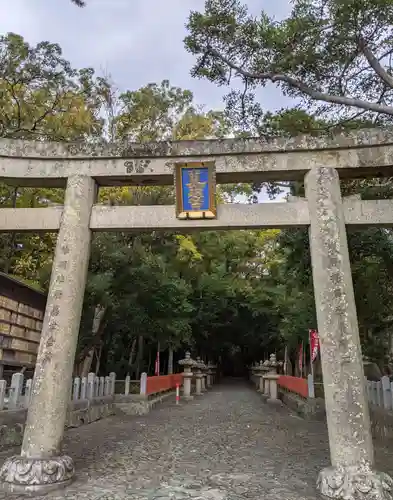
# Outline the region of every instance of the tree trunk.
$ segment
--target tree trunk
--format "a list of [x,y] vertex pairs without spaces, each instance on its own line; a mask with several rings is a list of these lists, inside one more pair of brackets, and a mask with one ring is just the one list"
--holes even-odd
[[92,333],[93,341],[94,345],[90,347],[87,352],[86,357],[81,359],[82,368],[80,375],[82,377],[86,377],[91,370],[93,360],[96,346],[99,345],[99,339],[102,333],[104,324],[104,319],[107,308],[101,305],[97,305],[95,309],[94,314],[92,325]]
[[136,374],[136,378],[138,381],[140,377],[141,367],[141,366],[143,362],[143,353],[144,343],[144,339],[142,335],[140,335],[138,341],[138,348],[137,361]]
[[96,367],[95,372],[96,376],[98,375],[100,367],[102,352],[102,347],[103,349],[102,342],[99,347],[98,352],[97,350],[95,351],[96,355]]
[[128,363],[127,374],[131,376],[132,374],[131,370],[133,365],[136,352],[136,349],[137,337],[134,337],[132,341],[130,351]]
[[80,377],[87,377],[88,374],[91,370],[92,363],[94,356],[95,351],[95,347],[94,346],[89,349],[89,350],[87,354],[83,360],[81,364],[81,368]]
[[151,365],[152,357],[151,355],[152,351],[150,347],[149,352],[148,359],[148,363],[147,372],[148,374],[151,373]]
[[171,348],[169,348],[168,357],[168,372],[167,370],[168,375],[174,374],[173,373],[173,349]]

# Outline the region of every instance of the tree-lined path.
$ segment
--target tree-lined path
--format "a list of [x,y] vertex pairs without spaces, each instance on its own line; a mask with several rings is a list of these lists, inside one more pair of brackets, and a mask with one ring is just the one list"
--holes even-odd
[[[246,385],[237,383],[217,386],[203,396],[177,406],[171,401],[157,407],[146,417],[117,416],[68,432],[65,451],[74,458],[77,471],[77,480],[65,490],[47,495],[52,500],[153,500],[157,499],[232,500],[256,499],[271,500],[316,500],[315,480],[319,471],[329,464],[327,436],[324,424],[304,421],[285,407],[277,408],[263,402],[258,394]],[[378,469],[393,473],[393,463],[388,451],[376,446]],[[10,498],[8,494],[0,493],[0,500]],[[7,455],[2,452],[1,460]]]

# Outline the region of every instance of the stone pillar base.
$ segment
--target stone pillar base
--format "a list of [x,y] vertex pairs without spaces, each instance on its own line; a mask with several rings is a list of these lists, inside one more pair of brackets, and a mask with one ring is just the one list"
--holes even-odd
[[187,401],[190,401],[194,399],[194,396],[190,395],[191,396],[183,396],[183,399]]
[[281,400],[279,399],[268,398],[267,401],[267,403],[276,405],[278,406],[282,406],[283,404]]
[[68,485],[72,482],[75,472],[73,461],[70,457],[65,456],[46,458],[27,458],[19,456],[14,456],[6,460],[0,470],[0,484],[3,490],[12,493],[22,494],[31,496],[48,494],[48,492],[62,488]]
[[393,479],[385,473],[374,471],[366,465],[364,466],[354,466],[342,468],[340,467],[331,467],[323,469],[319,474],[317,481],[317,490],[324,496],[328,498],[344,500],[393,500]]

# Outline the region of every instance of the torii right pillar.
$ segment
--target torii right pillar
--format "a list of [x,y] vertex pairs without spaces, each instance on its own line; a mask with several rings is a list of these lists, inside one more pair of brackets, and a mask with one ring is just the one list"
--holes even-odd
[[331,466],[321,471],[318,477],[317,486],[321,494],[329,498],[351,500],[369,499],[378,500],[393,500],[393,481],[388,475],[374,470],[374,456],[368,403],[366,397],[361,349],[343,209],[338,173],[334,168],[318,167],[310,170],[305,177],[305,189],[308,202],[310,218],[310,242],[316,309],[320,342],[327,421],[331,461]]

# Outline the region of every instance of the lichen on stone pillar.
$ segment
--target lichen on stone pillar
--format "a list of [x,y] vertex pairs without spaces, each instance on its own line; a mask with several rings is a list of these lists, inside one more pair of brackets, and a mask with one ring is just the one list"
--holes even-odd
[[46,308],[43,324],[24,436],[20,455],[9,458],[0,469],[1,486],[10,492],[43,494],[70,483],[74,474],[74,466],[71,458],[60,453],[71,390],[73,368],[81,315],[90,251],[91,236],[89,227],[91,211],[96,192],[95,184],[92,178],[79,175],[68,178],[61,224],[58,235]]
[[369,499],[378,500],[393,500],[391,477],[373,470],[374,460],[369,411],[365,390],[363,366],[356,310],[343,209],[338,174],[334,168],[317,167],[310,170],[306,176],[305,189],[309,207],[310,223],[310,246],[317,318],[321,349],[321,356],[330,451],[332,466],[320,472],[317,483],[318,490],[328,498],[351,500]]

